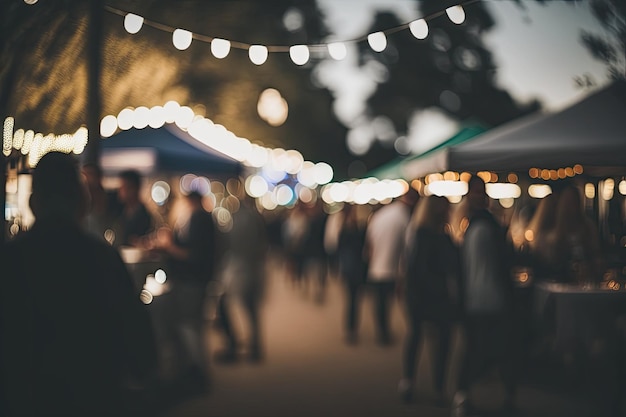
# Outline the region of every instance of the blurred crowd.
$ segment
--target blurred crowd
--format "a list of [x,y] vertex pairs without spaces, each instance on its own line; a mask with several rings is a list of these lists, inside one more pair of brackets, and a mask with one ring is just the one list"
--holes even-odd
[[[416,361],[425,336],[434,338],[433,373],[434,403],[451,407],[453,415],[469,415],[476,409],[470,390],[488,371],[498,368],[505,394],[504,411],[515,410],[516,391],[526,356],[548,336],[534,326],[534,289],[541,283],[559,283],[594,289],[604,285],[606,265],[597,228],[585,213],[578,186],[569,183],[534,205],[520,205],[507,217],[487,196],[484,181],[475,175],[468,182],[468,192],[459,204],[452,204],[444,197],[421,195],[411,187],[401,196],[384,204],[327,206],[319,199],[276,212],[261,212],[239,182],[230,183],[229,193],[236,198],[227,227],[222,226],[210,195],[194,190],[179,195],[167,218],[152,211],[142,199],[143,178],[138,171],[122,171],[116,191],[104,190],[99,167],[87,164],[81,168],[67,155],[52,153],[43,157],[34,173],[31,206],[37,220],[33,228],[6,245],[2,261],[8,268],[2,279],[15,287],[2,292],[1,355],[4,365],[0,398],[3,415],[54,415],[59,412],[98,416],[98,412],[149,413],[144,396],[159,396],[159,392],[204,393],[211,388],[211,363],[263,362],[266,353],[261,321],[270,256],[285,262],[291,284],[312,294],[316,303],[324,304],[330,280],[338,279],[345,292],[343,316],[344,342],[352,346],[359,342],[360,306],[364,297],[369,297],[377,342],[382,346],[403,343],[398,389],[402,401],[414,401],[416,386]],[[462,328],[465,349],[454,396],[445,391],[454,328]],[[401,306],[407,326],[405,335],[393,334],[389,313],[395,302]],[[88,378],[83,370],[95,362],[108,369],[109,378],[103,382]],[[215,356],[208,358],[207,329],[209,322],[221,336]],[[52,348],[72,371],[64,375],[41,361],[49,359]],[[23,258],[49,246],[41,265],[30,266]],[[163,265],[163,270],[149,277],[137,264]],[[162,296],[149,288],[148,278],[168,285]],[[234,310],[240,306],[247,323],[243,328],[233,321]],[[67,284],[53,286],[43,277],[72,277]],[[71,399],[78,379],[83,399]],[[47,298],[58,302],[40,301],[45,313],[31,300]],[[63,248],[74,248],[79,259],[67,255]],[[40,405],[28,402],[38,395],[45,400]],[[578,346],[565,346],[567,352],[580,352]],[[44,396],[45,386],[57,387]],[[90,302],[75,302],[90,294]],[[27,368],[36,356],[38,365]],[[140,253],[131,261],[127,254]],[[6,319],[18,315],[22,321]]]

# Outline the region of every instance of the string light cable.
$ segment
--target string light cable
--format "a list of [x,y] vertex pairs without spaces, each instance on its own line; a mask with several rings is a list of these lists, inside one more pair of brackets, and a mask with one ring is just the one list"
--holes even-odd
[[403,24],[355,38],[341,41],[334,41],[327,43],[288,45],[265,45],[221,38],[193,32],[183,28],[179,28],[145,18],[137,14],[128,12],[105,4],[106,11],[124,18],[124,27],[129,34],[137,34],[144,25],[162,31],[171,33],[174,46],[180,50],[186,50],[194,40],[210,44],[212,54],[217,58],[221,59],[226,57],[232,49],[247,50],[251,61],[257,65],[263,64],[270,53],[289,53],[293,62],[298,65],[303,65],[307,63],[311,52],[322,53],[327,52],[334,60],[340,60],[346,57],[345,44],[358,43],[366,41],[375,52],[382,52],[386,47],[388,36],[407,29],[418,39],[423,40],[428,36],[428,22],[445,14],[454,24],[462,24],[465,20],[465,13],[464,8],[481,0],[467,0],[455,5]]

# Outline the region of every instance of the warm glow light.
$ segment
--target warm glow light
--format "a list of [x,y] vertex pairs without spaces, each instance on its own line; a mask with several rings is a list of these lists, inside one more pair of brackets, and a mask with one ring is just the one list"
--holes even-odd
[[528,242],[532,242],[534,239],[534,231],[530,229],[527,229],[524,233],[524,237]]
[[290,47],[289,52],[291,60],[297,65],[303,65],[307,63],[309,59],[310,55],[309,48],[305,45],[295,45]]
[[225,58],[230,52],[231,44],[228,40],[216,38],[211,41],[211,51],[214,56],[219,59]]
[[124,23],[124,27],[129,34],[135,34],[139,32],[144,22],[144,18],[138,15],[133,14],[129,13],[125,16]]
[[162,269],[158,269],[154,274],[154,277],[157,283],[158,282],[159,284],[163,284],[166,282],[167,278],[166,272]]
[[426,193],[435,195],[440,196],[461,196],[467,194],[468,188],[468,184],[463,181],[455,181],[437,180],[429,183],[425,188]]
[[625,195],[626,195],[626,180],[622,179],[620,182],[618,187],[620,194]]
[[343,183],[337,183],[331,185],[329,189],[329,195],[332,202],[343,202],[347,200],[349,196],[350,189],[347,184]]
[[595,188],[594,184],[590,183],[586,183],[584,189],[585,195],[588,199],[592,199],[595,198],[596,193],[595,192]]
[[284,184],[281,184],[275,188],[274,193],[275,200],[278,205],[286,206],[287,205],[294,200],[295,195],[292,189],[288,186]]
[[133,110],[129,108],[125,108],[119,113],[117,117],[117,121],[118,127],[122,130],[128,130],[133,127],[134,118],[134,114]]
[[176,117],[180,108],[180,104],[178,102],[171,100],[173,101],[169,101],[163,106],[165,114],[165,122],[168,123],[173,123],[176,119]]
[[151,196],[153,200],[156,204],[160,206],[164,204],[167,200],[170,194],[170,187],[168,183],[164,181],[158,181],[153,184],[151,191]]
[[140,298],[141,302],[147,305],[152,303],[153,299],[153,295],[147,290],[143,288],[140,294]]
[[150,118],[150,110],[144,106],[140,106],[134,110],[133,115],[133,126],[137,129],[142,129],[148,126]]
[[113,135],[117,129],[118,125],[116,116],[111,115],[107,115],[101,120],[100,127],[100,133],[102,137],[109,137]]
[[272,194],[270,193],[266,193],[261,199],[261,204],[264,209],[269,210],[273,210],[277,208],[277,204],[274,199]]
[[3,130],[3,154],[6,156],[10,155],[13,146],[12,142],[13,138],[14,118],[12,117],[6,117],[4,121]]
[[611,178],[607,178],[602,184],[602,193],[601,195],[603,200],[608,201],[612,199],[614,194],[615,184],[614,180]]
[[188,128],[191,124],[195,115],[190,107],[186,106],[182,106],[178,109],[174,123],[175,122],[177,126],[184,130]]
[[465,14],[464,9],[459,5],[455,5],[457,6],[453,6],[446,9],[446,13],[448,17],[453,23],[458,24],[462,24],[465,20]]
[[518,185],[509,183],[486,183],[486,192],[488,196],[494,199],[507,199],[516,198],[520,197],[521,193],[521,189]]
[[257,198],[261,197],[266,194],[269,188],[267,183],[263,177],[258,175],[254,175],[247,178],[245,184],[245,188],[247,193],[252,197]]
[[183,29],[176,29],[173,33],[172,38],[173,44],[177,49],[182,50],[186,50],[191,45],[193,36],[191,32]]
[[24,143],[24,141],[25,133],[23,129],[19,129],[17,130],[16,130],[13,136],[13,149],[20,150]]
[[329,183],[332,179],[334,174],[332,167],[328,164],[323,162],[318,162],[320,163],[315,164],[314,172],[314,176],[316,183],[321,185]]
[[382,32],[374,32],[376,33],[369,34],[367,38],[369,44],[372,49],[376,52],[380,52],[384,51],[387,45],[387,40],[385,34]]
[[338,42],[333,42],[335,43],[331,43],[327,46],[329,54],[333,59],[338,60],[343,60],[347,55],[347,49],[344,43]]
[[24,142],[22,146],[21,152],[24,156],[25,155],[30,151],[30,148],[34,140],[35,132],[32,130],[27,130],[24,137]]
[[529,196],[533,198],[544,198],[548,195],[552,193],[552,190],[550,186],[546,184],[533,184],[529,186],[528,191]]
[[285,168],[284,168],[287,173],[292,175],[296,174],[301,171],[304,162],[304,158],[300,152],[296,150],[287,150],[286,153],[287,162]]
[[424,19],[420,19],[410,23],[409,28],[414,37],[421,40],[421,39],[425,39],[428,35],[428,27],[427,23]]
[[268,50],[266,46],[260,45],[251,45],[249,49],[249,57],[252,63],[256,65],[261,65],[267,61],[268,55]]
[[154,129],[157,129],[161,127],[165,124],[166,115],[164,107],[160,106],[154,106],[150,109],[149,116],[149,126]]
[[301,170],[297,174],[298,182],[307,187],[314,188],[317,184],[315,178],[315,165],[309,161],[303,162]]
[[500,204],[503,208],[511,208],[514,204],[515,201],[514,198],[502,198],[498,200]]
[[257,110],[260,117],[272,126],[280,126],[285,122],[288,116],[288,105],[285,99],[283,98],[278,90],[272,88],[268,88],[261,93],[257,106]]

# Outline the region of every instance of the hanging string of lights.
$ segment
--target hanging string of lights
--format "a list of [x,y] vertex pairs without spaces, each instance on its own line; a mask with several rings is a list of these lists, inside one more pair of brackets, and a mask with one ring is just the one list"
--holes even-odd
[[376,52],[381,52],[386,49],[388,36],[407,29],[418,39],[423,40],[428,36],[428,21],[432,20],[445,14],[454,24],[462,24],[465,20],[465,13],[464,8],[480,0],[467,0],[459,4],[406,23],[381,31],[374,32],[361,37],[342,41],[335,41],[328,43],[288,45],[271,45],[253,44],[195,33],[183,28],[179,28],[147,19],[142,16],[115,8],[111,6],[105,6],[105,10],[124,18],[124,27],[129,34],[137,34],[144,25],[159,30],[172,33],[173,46],[180,50],[186,50],[194,40],[210,44],[212,55],[218,59],[222,59],[228,56],[231,49],[247,50],[250,61],[258,66],[266,62],[270,53],[289,53],[290,57],[294,64],[301,66],[306,64],[310,60],[311,52],[320,53],[326,53],[335,60],[343,60],[347,55],[346,44],[363,42],[367,41],[370,47]]
[[[330,57],[336,60],[344,59],[347,54],[346,44],[366,41],[375,52],[383,52],[387,45],[387,36],[408,29],[416,39],[425,39],[428,35],[428,21],[446,15],[454,24],[462,24],[465,20],[464,8],[481,0],[468,0],[456,5],[401,25],[353,39],[325,43],[302,45],[266,45],[254,44],[208,36],[147,19],[141,16],[106,5],[104,10],[124,18],[124,27],[129,34],[137,34],[144,25],[163,31],[171,33],[174,46],[181,51],[187,49],[194,40],[210,44],[212,55],[221,60],[229,54],[231,49],[247,50],[251,61],[257,65],[261,65],[267,60],[269,53],[289,53],[292,60],[296,65],[303,65],[308,62],[311,50],[320,53],[327,52]],[[19,129],[13,133],[13,117],[6,117],[3,128],[3,154],[8,157],[14,149],[29,157],[29,165],[34,166],[43,154],[52,150],[61,150],[65,152],[81,153],[87,141],[86,129],[82,127],[72,135],[36,134],[31,130]],[[102,121],[102,125],[108,133],[101,132],[103,137],[111,136],[120,124],[115,116],[107,116]],[[221,144],[211,143],[212,146],[232,156],[233,141],[225,140]],[[113,131],[107,127],[110,118],[115,118]],[[240,155],[233,155],[239,160],[255,165]],[[125,108],[120,114],[132,111]]]

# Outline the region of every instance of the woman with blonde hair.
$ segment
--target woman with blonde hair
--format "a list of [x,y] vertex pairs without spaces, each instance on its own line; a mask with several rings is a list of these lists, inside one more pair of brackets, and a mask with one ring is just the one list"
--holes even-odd
[[435,350],[434,377],[434,385],[438,403],[444,401],[444,383],[450,340],[451,327],[457,313],[458,303],[459,264],[457,251],[447,231],[447,226],[450,204],[445,197],[429,196],[421,199],[411,221],[409,232],[404,289],[404,299],[408,325],[408,334],[405,342],[403,358],[403,377],[399,385],[399,391],[405,401],[411,401],[413,394],[417,361],[417,352],[420,341],[423,322],[431,322],[437,330],[438,345]]

